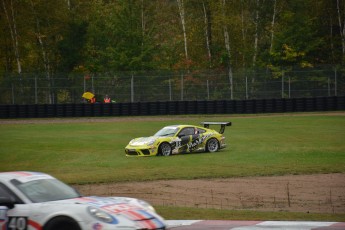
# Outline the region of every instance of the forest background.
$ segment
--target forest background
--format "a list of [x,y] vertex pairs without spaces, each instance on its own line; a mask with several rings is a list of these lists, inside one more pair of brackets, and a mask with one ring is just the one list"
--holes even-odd
[[[161,71],[194,73],[200,71],[223,71],[228,75],[231,87],[233,74],[240,71],[256,71],[261,70],[272,73],[272,77],[281,77],[283,71],[290,71],[294,69],[312,70],[321,67],[337,68],[341,74],[345,61],[345,0],[92,0],[1,0],[0,13],[0,84],[10,78],[24,78],[29,74],[40,74],[49,82],[58,77],[70,79],[79,74],[86,77],[97,76],[110,72],[153,72]],[[190,82],[197,82],[198,78],[191,75]],[[49,95],[49,102],[53,103],[53,96]]]

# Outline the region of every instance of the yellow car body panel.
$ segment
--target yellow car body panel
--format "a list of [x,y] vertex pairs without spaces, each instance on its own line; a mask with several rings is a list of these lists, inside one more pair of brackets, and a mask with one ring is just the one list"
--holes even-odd
[[226,147],[225,137],[220,133],[212,129],[193,125],[171,125],[163,128],[153,136],[147,137],[141,137],[131,140],[125,148],[126,156],[151,156],[162,155],[166,156],[174,154],[184,153],[201,152],[205,151],[214,152]]

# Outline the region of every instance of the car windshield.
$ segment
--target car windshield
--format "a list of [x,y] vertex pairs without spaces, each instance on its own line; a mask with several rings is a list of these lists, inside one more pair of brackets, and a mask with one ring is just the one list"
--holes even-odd
[[179,130],[178,127],[172,126],[168,126],[166,127],[165,127],[160,130],[155,134],[153,135],[156,136],[174,136],[177,132]]
[[67,185],[56,179],[52,178],[53,179],[46,179],[34,180],[26,182],[21,182],[15,179],[10,182],[14,185],[33,202],[36,203],[43,202],[60,200],[69,199],[80,197],[79,193],[71,187]]

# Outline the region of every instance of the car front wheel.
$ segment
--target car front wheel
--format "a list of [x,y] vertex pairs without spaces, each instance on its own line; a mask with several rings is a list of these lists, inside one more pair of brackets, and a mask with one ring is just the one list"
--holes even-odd
[[163,142],[159,147],[159,155],[162,156],[170,156],[172,151],[170,144],[166,142]]
[[76,221],[68,217],[62,216],[58,216],[48,222],[43,228],[43,230],[81,230],[81,229]]
[[206,144],[206,150],[209,152],[214,152],[218,151],[219,147],[219,142],[214,138],[212,138],[208,140]]

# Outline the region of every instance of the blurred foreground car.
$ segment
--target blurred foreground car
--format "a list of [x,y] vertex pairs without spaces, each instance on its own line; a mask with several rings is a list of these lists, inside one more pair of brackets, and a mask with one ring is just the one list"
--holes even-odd
[[[192,125],[173,125],[164,127],[151,137],[142,137],[131,140],[125,148],[126,156],[168,156],[173,154],[197,152],[215,152],[226,147],[225,138],[223,135],[226,126],[230,126],[232,122],[202,122],[203,127]],[[220,125],[220,131],[218,132],[208,127],[211,125]]]
[[45,173],[17,171],[19,172],[8,172],[0,173],[0,229],[19,230],[115,230],[141,230],[155,229],[164,230],[166,227],[163,218],[156,214],[153,207],[144,201],[132,198],[120,197],[83,197],[72,188],[51,176]]

